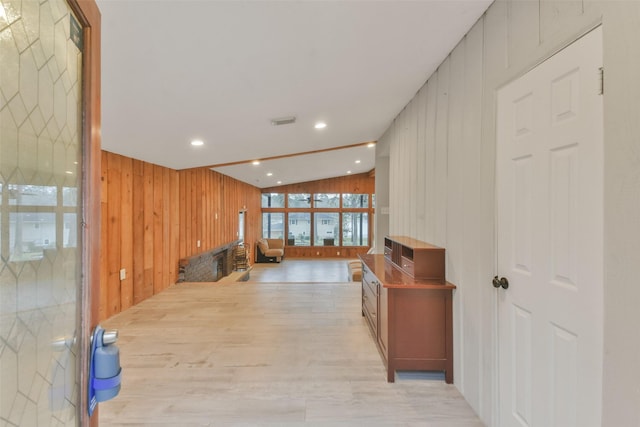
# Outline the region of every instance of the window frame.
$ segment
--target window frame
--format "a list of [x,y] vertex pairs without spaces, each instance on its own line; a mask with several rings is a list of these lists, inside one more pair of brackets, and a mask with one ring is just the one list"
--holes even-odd
[[[297,191],[293,192],[283,191],[270,191],[261,194],[269,193],[272,194],[283,194],[285,202],[285,207],[262,207],[261,212],[262,214],[270,212],[275,213],[283,213],[285,228],[284,233],[285,245],[291,246],[292,239],[290,236],[290,214],[295,213],[308,213],[310,222],[309,225],[309,241],[308,245],[293,244],[293,246],[306,248],[315,247],[326,247],[323,245],[316,245],[316,213],[338,213],[338,234],[334,236],[334,247],[343,247],[343,217],[345,213],[363,213],[367,214],[367,245],[361,246],[351,245],[345,246],[348,248],[356,248],[371,247],[373,240],[373,219],[375,214],[373,204],[373,193],[368,193],[350,192],[346,193],[338,192],[309,192]],[[317,194],[326,194],[337,195],[339,202],[339,207],[322,207],[318,208],[314,206],[313,200]],[[362,194],[367,196],[367,207],[343,207],[343,198],[345,194]],[[290,197],[305,196],[310,198],[309,207],[290,207]]]

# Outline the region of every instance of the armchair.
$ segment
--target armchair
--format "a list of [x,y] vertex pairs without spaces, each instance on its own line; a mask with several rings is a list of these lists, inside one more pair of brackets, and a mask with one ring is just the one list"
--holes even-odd
[[284,240],[280,239],[262,238],[257,241],[256,262],[260,263],[273,262],[280,262],[284,257]]

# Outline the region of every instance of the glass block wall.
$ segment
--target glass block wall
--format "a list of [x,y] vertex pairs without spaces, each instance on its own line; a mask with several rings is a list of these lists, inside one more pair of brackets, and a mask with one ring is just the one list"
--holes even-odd
[[80,104],[81,96],[81,35],[76,21],[64,0],[0,0],[0,359],[0,426],[78,425],[78,348],[75,338],[78,320],[80,256],[78,224],[80,216],[81,126]]

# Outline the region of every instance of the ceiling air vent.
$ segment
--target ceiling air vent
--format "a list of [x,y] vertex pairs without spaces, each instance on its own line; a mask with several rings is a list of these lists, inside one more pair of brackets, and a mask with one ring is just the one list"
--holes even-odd
[[271,120],[271,125],[276,126],[285,125],[295,123],[296,119],[296,117],[292,116],[290,117],[286,117],[274,119]]

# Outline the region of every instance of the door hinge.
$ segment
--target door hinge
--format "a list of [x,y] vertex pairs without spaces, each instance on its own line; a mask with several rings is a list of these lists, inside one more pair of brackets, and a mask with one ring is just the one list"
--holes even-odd
[[604,67],[599,67],[599,95],[603,95],[604,93]]

